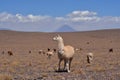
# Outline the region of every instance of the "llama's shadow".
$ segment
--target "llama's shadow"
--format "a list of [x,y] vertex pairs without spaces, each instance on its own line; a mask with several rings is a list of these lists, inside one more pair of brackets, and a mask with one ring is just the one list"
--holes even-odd
[[56,70],[54,71],[58,73],[67,72],[67,70],[60,69],[62,70]]

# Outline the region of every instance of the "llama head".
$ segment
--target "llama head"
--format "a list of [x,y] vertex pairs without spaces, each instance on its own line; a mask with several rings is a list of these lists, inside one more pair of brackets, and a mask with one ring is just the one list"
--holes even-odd
[[91,60],[93,59],[93,54],[92,53],[88,53],[87,57]]
[[58,41],[63,41],[63,38],[59,35],[58,35],[54,37],[53,40]]

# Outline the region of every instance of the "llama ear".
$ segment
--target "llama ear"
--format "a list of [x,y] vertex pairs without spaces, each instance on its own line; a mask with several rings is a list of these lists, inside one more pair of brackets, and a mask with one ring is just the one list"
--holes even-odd
[[61,35],[57,34],[57,38],[58,37]]
[[59,33],[57,36],[60,37]]

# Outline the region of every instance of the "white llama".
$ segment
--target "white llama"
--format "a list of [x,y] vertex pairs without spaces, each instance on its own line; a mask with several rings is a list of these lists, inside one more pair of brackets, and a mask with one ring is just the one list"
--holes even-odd
[[89,64],[92,63],[93,57],[93,53],[88,53],[87,56],[87,61]]
[[64,70],[67,70],[67,72],[70,72],[71,61],[72,61],[74,53],[75,52],[73,47],[69,45],[65,46],[64,45],[63,38],[59,35],[55,37],[52,39],[58,42],[58,57],[59,59],[58,70],[60,70],[60,65],[62,60],[64,60]]

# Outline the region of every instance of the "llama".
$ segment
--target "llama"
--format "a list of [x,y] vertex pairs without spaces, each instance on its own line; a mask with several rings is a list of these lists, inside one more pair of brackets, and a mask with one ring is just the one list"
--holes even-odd
[[39,52],[37,53],[42,54],[43,50],[39,50]]
[[64,59],[64,70],[67,70],[67,72],[70,72],[71,63],[73,58],[74,52],[75,52],[73,47],[69,45],[65,46],[64,45],[63,38],[59,35],[55,37],[54,36],[53,40],[58,42],[58,54],[59,62],[58,67],[58,71],[60,71],[61,60],[62,62]]
[[53,50],[55,54],[57,50],[55,49],[53,49]]
[[13,52],[12,51],[8,51],[8,55],[13,56]]
[[29,53],[32,53],[32,51],[29,51]]
[[46,52],[49,59],[51,59],[51,55],[52,57],[56,51],[56,49],[54,49],[51,51],[48,47],[48,52]]
[[87,61],[89,64],[92,63],[93,57],[93,53],[88,53],[87,56]]
[[39,50],[38,53],[41,54],[45,55],[47,53],[43,50]]
[[2,55],[3,54],[6,52],[2,51]]
[[109,52],[112,52],[113,54],[113,48],[111,48],[110,47]]

